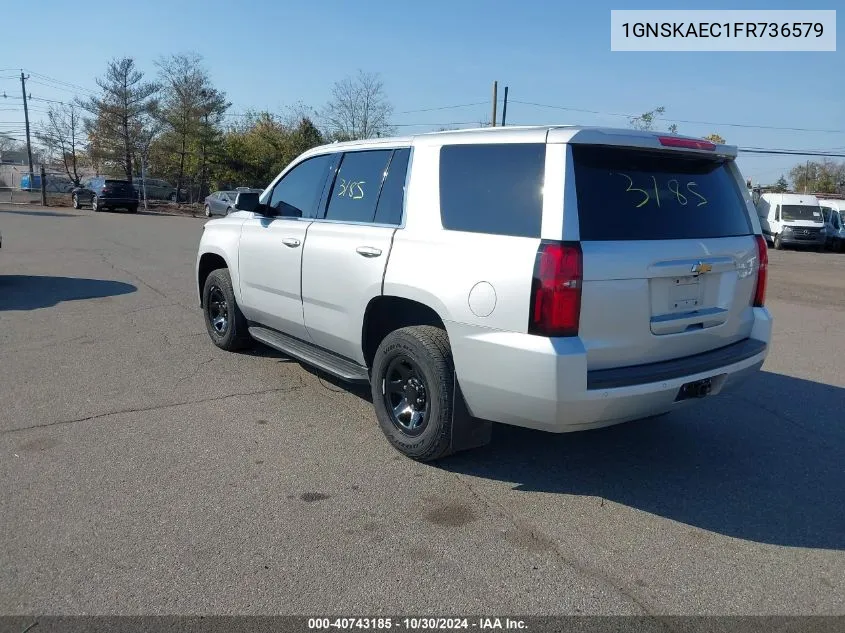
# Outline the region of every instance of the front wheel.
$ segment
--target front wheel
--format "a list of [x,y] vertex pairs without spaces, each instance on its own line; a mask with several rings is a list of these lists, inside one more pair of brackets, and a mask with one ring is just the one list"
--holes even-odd
[[453,409],[455,398],[454,367],[447,334],[443,329],[432,326],[413,326],[399,329],[391,333],[380,343],[374,359],[371,376],[371,387],[374,406],[381,429],[391,444],[406,456],[419,461],[431,461],[449,455],[453,430]]
[[233,209],[230,207],[229,206],[226,210],[226,216],[227,216],[232,213]]
[[781,250],[783,249],[783,245],[782,241],[781,236],[780,234],[776,234],[773,239],[773,245],[776,250]]
[[127,211],[130,213],[137,213],[138,211],[138,205],[133,205],[129,207],[128,206]]
[[204,209],[204,213],[206,217],[211,217],[211,213],[209,205],[205,205]]
[[169,200],[172,202],[176,202],[177,198],[177,194],[175,192],[171,194],[170,193]]
[[75,192],[72,196],[72,208],[78,210],[80,207],[79,203],[78,196]]
[[98,212],[102,209],[101,208],[99,204],[98,199],[96,195],[94,195],[91,202],[93,211]]
[[203,309],[207,330],[214,344],[220,348],[229,351],[235,351],[246,347],[250,341],[247,323],[236,302],[228,269],[222,268],[213,271],[205,281],[203,292]]

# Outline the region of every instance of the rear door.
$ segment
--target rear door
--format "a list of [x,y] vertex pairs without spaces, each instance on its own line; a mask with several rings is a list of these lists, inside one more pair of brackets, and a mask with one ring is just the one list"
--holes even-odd
[[384,273],[396,227],[401,221],[404,186],[410,152],[408,148],[348,152],[344,154],[329,195],[324,217],[310,225],[303,255],[302,293],[305,324],[313,343],[364,365],[361,340],[364,314],[370,299],[381,294]]
[[615,146],[571,145],[567,158],[574,163],[575,197],[566,196],[565,217],[577,204],[578,232],[584,257],[584,271],[580,335],[587,351],[590,370],[640,364],[693,355],[732,344],[749,336],[753,320],[752,302],[756,284],[757,246],[749,209],[741,191],[741,177],[731,159],[677,150],[658,150]]

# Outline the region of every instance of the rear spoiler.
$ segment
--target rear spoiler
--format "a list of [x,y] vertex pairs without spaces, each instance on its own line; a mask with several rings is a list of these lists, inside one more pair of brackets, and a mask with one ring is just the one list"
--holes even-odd
[[554,128],[549,130],[547,138],[547,143],[564,143],[587,144],[689,152],[706,156],[714,156],[728,158],[736,158],[738,151],[736,146],[730,145],[716,144],[704,139],[667,133],[649,132],[634,130],[603,130],[599,128],[583,128],[579,129],[565,128]]

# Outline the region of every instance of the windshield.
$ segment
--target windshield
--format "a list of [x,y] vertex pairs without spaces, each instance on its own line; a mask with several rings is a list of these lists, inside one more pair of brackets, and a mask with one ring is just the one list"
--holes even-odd
[[822,213],[819,207],[800,205],[783,205],[781,208],[781,218],[785,221],[807,221],[822,224],[823,220]]

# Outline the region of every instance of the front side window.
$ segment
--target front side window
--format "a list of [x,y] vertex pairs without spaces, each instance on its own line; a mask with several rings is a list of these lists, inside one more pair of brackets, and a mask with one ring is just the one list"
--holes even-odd
[[317,208],[332,162],[332,155],[322,155],[308,159],[297,165],[282,178],[273,189],[269,206],[274,214],[285,217],[298,217],[311,218],[316,217]]
[[440,202],[442,226],[449,230],[523,237],[539,237],[542,219],[543,187],[545,164],[545,144],[481,144],[477,145],[445,145],[440,150]]
[[325,219],[352,222],[373,222],[379,197],[389,161],[393,150],[374,150],[346,153],[343,157],[329,199]]

